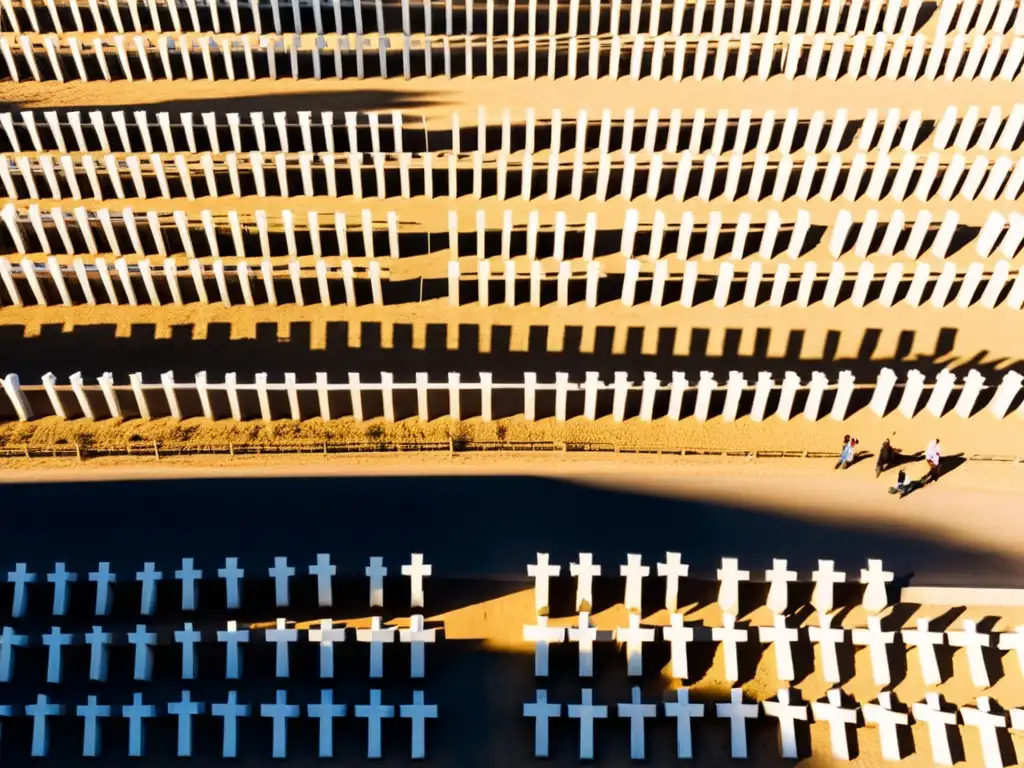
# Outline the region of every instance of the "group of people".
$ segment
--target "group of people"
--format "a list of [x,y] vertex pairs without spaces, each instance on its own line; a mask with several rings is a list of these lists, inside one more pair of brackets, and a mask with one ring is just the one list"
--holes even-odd
[[[929,471],[917,481],[908,480],[906,472],[901,466],[898,473],[896,485],[889,489],[889,494],[898,494],[900,498],[930,482],[937,482],[940,476],[941,450],[939,438],[935,438],[927,447],[924,457]],[[886,437],[878,452],[875,469],[876,477],[885,471],[902,463],[899,458],[900,451],[892,446],[890,439]],[[836,469],[847,469],[856,460],[856,448],[860,441],[847,434],[844,439]]]

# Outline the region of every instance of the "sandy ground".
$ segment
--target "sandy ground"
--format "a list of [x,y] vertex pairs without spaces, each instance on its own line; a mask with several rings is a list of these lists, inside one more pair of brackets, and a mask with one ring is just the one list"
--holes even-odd
[[[533,620],[533,595],[523,567],[538,549],[567,564],[582,547],[595,551],[611,574],[628,551],[643,552],[648,563],[674,547],[695,567],[683,599],[686,619],[706,628],[721,622],[707,578],[721,556],[735,555],[756,570],[784,555],[805,577],[818,557],[833,557],[853,573],[869,557],[882,557],[903,578],[973,584],[1020,585],[1024,530],[1016,519],[1022,480],[1018,464],[960,460],[940,482],[899,501],[884,492],[892,473],[875,480],[870,458],[839,474],[830,460],[549,454],[534,456],[495,455],[144,459],[0,463],[0,508],[37,510],[1,548],[7,560],[94,562],[104,556],[129,571],[141,557],[170,563],[193,553],[210,567],[231,548],[257,565],[275,553],[302,558],[328,547],[354,576],[370,551],[397,558],[422,550],[437,564],[437,586],[428,583],[428,618],[444,628],[446,640],[428,651],[428,694],[445,713],[428,738],[433,761],[518,767],[530,759],[532,735],[520,709],[545,684],[555,702],[579,701],[575,648],[556,648],[550,681],[536,682],[521,626]],[[523,370],[570,373],[628,371],[635,382],[645,372],[742,370],[752,381],[758,370],[851,371],[870,382],[884,364],[897,370],[979,367],[993,384],[1021,355],[1006,312],[980,308],[811,309],[635,307],[449,307],[442,297],[382,307],[0,308],[1,366],[35,382],[44,372],[98,374],[175,370],[182,379],[205,369],[215,381],[226,371],[300,374],[395,371],[396,377],[461,371],[468,380],[481,370],[516,379]],[[456,110],[473,126],[478,104],[497,122],[502,108],[590,112],[673,107],[827,110],[920,109],[934,121],[949,104],[1010,107],[1020,96],[1016,83],[808,82],[777,77],[766,83],[466,79],[132,83],[3,84],[0,97],[9,109],[144,107],[163,111],[400,110],[441,130]],[[912,453],[940,435],[947,454],[1020,453],[1019,418],[875,417],[862,407],[847,423],[765,422],[652,424],[570,421],[503,419],[505,440],[553,440],[726,450],[836,450],[843,431],[855,433],[869,452],[894,431],[894,443]],[[549,201],[247,199],[129,201],[135,210],[355,210],[394,211],[415,231],[445,232],[450,208],[468,232],[479,208],[495,226],[506,208],[525,224],[527,208],[539,207],[547,224],[560,209],[577,225],[587,211],[600,211],[602,226],[618,226],[628,206],[647,223],[661,209],[671,224],[687,209],[702,223],[714,209],[733,222],[737,213],[810,210],[815,223],[831,224],[841,206],[855,213],[946,209],[937,203],[696,201]],[[498,425],[440,419],[424,424],[285,423],[136,422],[3,424],[0,437],[8,446],[89,437],[92,441],[350,439],[498,439]],[[941,692],[958,706],[988,694],[1005,707],[1024,705],[1016,656],[992,653],[992,686],[974,687],[963,651],[946,648]],[[886,612],[892,630],[931,616],[956,629],[968,618],[1003,631],[1023,622],[1021,609],[898,606]],[[726,698],[722,649],[703,641],[694,649],[692,690],[704,702]],[[773,649],[749,651],[741,661],[744,694],[761,701],[778,690]],[[599,654],[594,698],[610,705],[630,696],[621,650]],[[843,689],[861,704],[877,696],[867,651],[845,646]],[[711,719],[695,726],[698,766],[728,764],[728,727]],[[925,693],[915,651],[893,651],[893,692],[907,704]],[[672,687],[664,649],[650,649],[639,684],[646,701],[657,701]],[[626,724],[614,719],[599,726],[598,764],[618,765],[628,757]],[[820,698],[828,687],[803,635],[794,687],[806,700]],[[608,578],[594,616],[605,631],[625,623],[619,579]],[[778,766],[776,728],[764,717],[751,730],[752,764]],[[447,252],[392,264],[396,280],[441,276]],[[667,719],[648,727],[649,763],[672,763],[674,734]],[[551,731],[556,763],[575,762],[577,730],[566,720]],[[827,726],[814,723],[803,765],[830,766]],[[303,701],[319,695],[306,647],[290,688]],[[552,623],[568,625],[574,616],[571,580],[553,593]],[[876,730],[860,728],[857,766],[880,765]],[[275,618],[267,581],[242,620],[263,623]],[[345,762],[362,763],[363,723],[346,722]],[[270,700],[275,681],[254,674],[239,687],[248,701]],[[956,202],[953,206],[976,227],[992,209],[1008,213],[1014,206]],[[925,727],[918,723],[907,766],[932,765]],[[24,753],[30,727],[5,725],[5,756]],[[645,624],[667,623],[653,579],[643,606]],[[960,726],[964,764],[982,764],[978,733]],[[337,683],[347,703],[366,700],[365,680],[353,673]],[[753,586],[742,618],[757,627],[771,621]],[[210,675],[196,683],[197,698],[223,700],[224,684]],[[151,694],[158,700],[180,694],[180,680],[165,671]],[[395,729],[387,764],[405,764],[407,731]],[[55,740],[73,756],[80,733],[64,723]],[[333,618],[364,627],[367,609],[345,606]],[[297,730],[289,746],[310,755],[316,734]],[[216,754],[219,733],[211,725],[198,740],[207,754]],[[386,699],[409,700],[409,686],[386,680]],[[267,646],[254,644],[252,669],[270,669]],[[289,618],[312,622],[324,611],[303,603]],[[169,724],[153,726],[153,745],[173,745]],[[268,761],[262,741],[250,739],[249,765]],[[843,612],[843,627],[864,626],[863,610]],[[121,678],[110,695],[128,697],[132,682]],[[389,609],[388,622],[408,622],[407,609]],[[367,663],[354,642],[345,663]],[[974,257],[969,247],[953,257],[961,268]],[[477,576],[445,583],[460,567]],[[805,257],[827,262],[822,245]],[[404,671],[404,654],[387,658]],[[802,610],[793,625],[814,621]]]

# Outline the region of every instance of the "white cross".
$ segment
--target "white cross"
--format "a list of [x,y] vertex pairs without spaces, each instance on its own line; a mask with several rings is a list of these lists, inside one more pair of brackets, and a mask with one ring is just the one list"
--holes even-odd
[[827,692],[827,701],[823,702],[818,701],[810,703],[815,722],[828,722],[833,757],[845,761],[850,760],[850,755],[847,737],[847,725],[856,725],[857,719],[857,709],[847,709],[842,707],[842,692],[838,689],[832,689]]
[[734,558],[722,558],[722,567],[717,570],[717,577],[720,583],[718,603],[724,613],[739,614],[739,581],[749,581],[750,571],[738,570],[738,560]]
[[332,583],[331,578],[336,575],[336,567],[330,563],[330,554],[317,554],[316,563],[308,567],[309,575],[317,577],[318,605],[321,607],[329,607],[333,605]]
[[757,718],[759,709],[758,704],[744,704],[742,688],[732,688],[730,692],[730,703],[716,703],[716,714],[718,718],[730,719],[731,747],[731,757],[742,759],[747,758],[746,720]]
[[579,553],[580,563],[570,563],[570,575],[577,579],[576,602],[576,610],[589,612],[593,606],[593,578],[601,576],[601,566],[593,564],[592,553]]
[[432,565],[423,563],[423,554],[413,553],[411,557],[411,562],[401,567],[402,575],[410,578],[410,592],[411,596],[410,605],[414,608],[424,608],[424,600],[423,579],[432,575]]
[[68,584],[77,581],[77,573],[66,571],[64,562],[59,562],[55,564],[55,570],[47,575],[47,582],[54,584],[54,592],[52,614],[56,616],[60,616],[65,615],[69,598],[69,589]]
[[182,645],[182,670],[181,675],[182,679],[187,680],[195,679],[196,655],[195,648],[195,644],[201,641],[201,632],[193,629],[192,623],[185,623],[183,629],[174,632],[174,641]]
[[156,633],[147,632],[146,625],[137,625],[135,631],[127,634],[128,644],[135,646],[134,659],[134,680],[150,681],[152,675],[153,655],[151,646],[156,644],[157,640]]
[[233,758],[237,756],[237,745],[238,717],[249,717],[249,706],[238,704],[236,691],[232,690],[228,692],[228,700],[225,704],[216,703],[212,705],[211,711],[213,716],[223,718],[222,758]]
[[227,630],[217,630],[217,642],[227,643],[226,652],[226,666],[225,679],[240,679],[242,662],[239,643],[249,643],[249,630],[238,630],[236,621],[232,620],[227,623]]
[[991,686],[984,656],[983,647],[990,647],[991,637],[988,633],[978,633],[976,622],[969,620],[964,620],[964,631],[948,631],[947,636],[951,647],[965,647],[970,672],[973,684],[979,688],[987,688]]
[[798,758],[799,754],[796,736],[795,721],[807,721],[808,714],[807,705],[796,705],[791,703],[791,693],[789,689],[780,688],[777,693],[777,701],[766,701],[762,704],[765,714],[778,719],[780,738],[780,753],[783,758]]
[[582,689],[581,704],[570,704],[567,709],[569,718],[580,720],[579,760],[592,760],[594,753],[594,721],[598,719],[608,719],[608,706],[593,704],[593,689]]
[[845,631],[842,627],[834,628],[830,626],[834,617],[822,610],[817,611],[818,626],[812,625],[808,627],[808,636],[811,642],[819,645],[822,660],[823,676],[826,682],[836,684],[841,682],[836,647],[844,641]]
[[620,566],[620,576],[625,577],[625,584],[624,603],[626,610],[632,613],[638,613],[642,610],[641,606],[642,598],[642,579],[650,574],[650,567],[642,565],[642,556],[637,554],[627,554],[627,564]]
[[265,642],[275,644],[275,675],[279,678],[289,678],[289,650],[290,644],[298,639],[298,630],[294,628],[288,629],[286,618],[276,618],[275,628],[265,630]]
[[877,613],[886,607],[888,603],[886,584],[893,581],[894,573],[890,571],[883,571],[882,560],[868,559],[868,569],[861,569],[860,579],[862,583],[866,585],[862,600],[862,604],[865,610],[870,613]]
[[156,713],[154,705],[144,705],[141,693],[136,692],[133,696],[132,705],[122,705],[122,714],[129,722],[129,757],[141,757],[144,752],[144,738],[143,719],[155,717]]
[[97,571],[88,573],[88,581],[96,583],[96,592],[95,615],[100,616],[108,614],[112,603],[112,593],[111,586],[116,580],[116,575],[110,571],[110,566],[109,562],[100,562]]
[[0,634],[0,682],[10,682],[13,673],[14,659],[14,648],[27,646],[28,641],[28,636],[15,634],[14,630],[8,626],[4,626]]
[[318,757],[323,758],[333,758],[333,721],[335,717],[342,717],[346,715],[347,709],[344,704],[333,704],[333,691],[325,688],[321,692],[320,703],[307,704],[307,713],[310,718],[315,718],[319,720],[319,748]]
[[553,717],[560,717],[562,712],[562,704],[548,703],[547,691],[543,689],[537,689],[535,702],[523,703],[523,717],[533,717],[535,721],[535,757],[542,758],[549,757],[549,719]]
[[953,762],[949,742],[949,727],[956,727],[957,711],[947,712],[943,710],[940,694],[933,692],[925,693],[925,702],[912,704],[913,716],[918,723],[926,723],[928,730],[932,754],[932,762],[937,765],[952,766]]
[[691,704],[689,700],[689,692],[687,688],[680,688],[675,691],[676,697],[674,701],[669,700],[664,704],[665,716],[676,718],[677,758],[682,759],[692,759],[692,731],[691,718],[702,718],[705,714],[705,704]]
[[916,647],[923,680],[927,686],[936,686],[942,682],[935,652],[935,646],[944,644],[944,632],[929,631],[929,619],[917,619],[917,630],[903,630],[901,634],[904,644],[909,647]]
[[273,567],[268,570],[269,576],[274,580],[275,586],[275,603],[276,607],[288,607],[289,603],[289,578],[295,575],[295,568],[288,566],[287,557],[275,557],[275,563]]
[[615,632],[617,642],[625,645],[627,661],[627,676],[642,676],[643,660],[642,651],[644,642],[654,642],[656,629],[641,627],[639,614],[629,613],[629,626],[625,628],[619,627]]
[[387,569],[383,567],[383,557],[371,557],[369,566],[365,570],[365,574],[370,580],[369,603],[370,607],[382,607],[384,599],[383,584],[383,579],[387,574]]
[[787,627],[785,615],[775,613],[772,627],[759,627],[759,639],[762,644],[774,644],[776,662],[777,678],[781,681],[792,681],[795,677],[791,648],[791,644],[798,641],[799,633],[797,629]]
[[347,633],[343,626],[335,628],[331,619],[321,619],[318,629],[308,629],[308,641],[320,644],[320,679],[326,679],[334,678],[334,642],[344,642]]
[[694,635],[693,628],[684,626],[683,615],[673,612],[670,616],[670,626],[663,628],[663,639],[670,643],[671,676],[675,679],[683,680],[688,678],[688,667],[687,644],[693,641]]
[[86,757],[97,757],[100,753],[100,737],[99,718],[111,716],[111,707],[107,705],[98,705],[96,695],[89,695],[87,699],[87,705],[79,705],[76,709],[77,715],[84,719],[84,729],[82,754]]
[[878,704],[870,703],[862,705],[862,713],[866,724],[878,725],[882,759],[888,761],[898,761],[902,759],[898,736],[898,726],[905,726],[909,724],[908,714],[892,711],[891,693],[883,692],[878,695]]
[[630,747],[632,760],[645,760],[645,719],[657,717],[657,705],[642,703],[640,689],[637,685],[631,688],[631,702],[618,704],[618,717],[630,719]]
[[876,685],[887,686],[890,682],[890,675],[887,651],[887,645],[892,643],[895,636],[895,632],[882,632],[880,619],[876,616],[869,616],[867,619],[868,629],[853,629],[851,633],[853,645],[867,646],[869,650],[873,674],[873,681]]
[[424,692],[416,689],[413,693],[413,703],[400,705],[399,711],[400,717],[411,720],[412,733],[411,744],[411,759],[425,759],[425,743],[426,719],[436,719],[438,715],[438,705],[425,705],[424,700]]
[[59,627],[52,627],[50,633],[42,635],[42,644],[48,648],[47,683],[60,683],[62,678],[62,658],[61,651],[62,647],[71,645],[73,635],[62,633]]
[[548,672],[549,645],[555,643],[562,643],[565,639],[566,631],[565,627],[549,627],[547,615],[537,615],[536,625],[523,625],[523,637],[524,641],[535,643],[535,676],[546,677]]
[[776,614],[784,614],[787,610],[789,601],[788,584],[797,580],[798,573],[787,569],[787,559],[773,559],[772,569],[765,571],[765,579],[770,585],[766,601],[767,607]]
[[549,578],[556,577],[560,574],[561,566],[549,564],[549,555],[545,553],[537,553],[537,564],[528,564],[527,569],[528,575],[535,580],[534,590],[535,594],[535,609],[539,615],[546,615],[549,609]]
[[383,628],[381,617],[377,616],[371,618],[371,629],[356,629],[356,638],[358,642],[370,642],[370,678],[383,678],[383,643],[391,643],[395,642],[396,629],[392,627]]
[[356,718],[364,718],[368,720],[368,738],[367,757],[371,759],[379,759],[381,755],[381,742],[382,718],[394,718],[394,707],[381,705],[381,691],[377,689],[370,689],[370,703],[366,705],[356,705],[355,710]]
[[812,606],[820,612],[828,613],[832,610],[834,599],[834,584],[846,582],[846,573],[834,571],[834,561],[828,560],[818,560],[818,569],[812,572],[812,580],[815,584],[812,594],[811,601]]
[[666,563],[657,563],[657,573],[659,577],[666,579],[665,603],[666,610],[673,614],[677,609],[678,605],[678,597],[679,579],[688,577],[689,565],[681,562],[681,553],[675,552],[666,552]]
[[261,717],[272,719],[272,757],[278,759],[287,758],[287,719],[298,717],[300,713],[300,706],[287,703],[287,691],[277,689],[274,704],[261,704],[260,711]]
[[579,658],[579,677],[592,677],[594,668],[593,645],[594,641],[608,641],[612,639],[612,633],[605,631],[599,631],[590,624],[590,612],[580,611],[578,618],[578,623],[576,627],[570,627],[567,632],[569,642],[576,642],[578,646]]
[[183,611],[192,611],[196,610],[196,582],[202,579],[203,572],[194,568],[192,558],[182,558],[182,567],[174,572],[175,579],[181,582],[182,594],[182,599],[181,606]]
[[14,571],[8,572],[8,582],[14,584],[12,607],[12,617],[17,618],[23,616],[25,610],[27,599],[27,592],[26,585],[36,581],[36,574],[28,572],[25,563],[17,563]]
[[722,616],[723,628],[712,628],[712,641],[721,642],[723,651],[725,667],[725,679],[729,682],[735,682],[739,679],[737,652],[737,644],[748,640],[748,631],[744,629],[735,629],[736,616],[725,612]]
[[238,558],[233,557],[225,558],[225,567],[218,569],[218,577],[224,579],[226,590],[226,607],[229,609],[236,609],[240,606],[241,590],[241,581],[244,577],[245,573],[243,569],[238,568]]
[[62,705],[50,703],[46,694],[37,694],[36,703],[25,706],[25,714],[33,720],[31,752],[31,757],[45,757],[48,751],[49,741],[49,725],[47,718],[51,716],[58,716],[63,714],[64,709]]
[[410,619],[410,628],[399,630],[399,641],[410,645],[410,678],[423,678],[425,674],[425,650],[424,643],[435,643],[436,629],[425,629],[425,622],[422,614],[414,614]]
[[152,562],[145,562],[142,571],[136,573],[136,579],[142,584],[141,595],[141,604],[140,611],[142,615],[152,615],[155,608],[156,600],[156,583],[162,579],[162,572],[155,570],[155,564]]
[[103,632],[102,627],[94,626],[91,631],[85,635],[85,642],[90,648],[90,663],[89,680],[106,681],[107,675],[109,651],[108,647],[112,640],[112,634]]
[[1001,633],[999,637],[998,644],[999,649],[1004,650],[1015,650],[1022,675],[1024,675],[1024,626],[1018,626],[1013,633]]
[[1011,728],[1018,731],[1024,730],[1024,709],[1014,708],[1009,711]]
[[204,703],[191,701],[189,690],[183,690],[181,702],[168,702],[167,709],[169,715],[176,716],[178,720],[177,735],[177,757],[191,757],[192,751],[192,717],[204,713]]

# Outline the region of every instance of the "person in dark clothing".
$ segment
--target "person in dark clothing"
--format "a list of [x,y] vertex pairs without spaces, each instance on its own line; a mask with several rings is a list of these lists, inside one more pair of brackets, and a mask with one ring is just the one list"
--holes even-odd
[[905,470],[900,469],[898,473],[896,485],[889,489],[889,494],[900,494],[901,497],[909,491],[911,484],[908,482]]
[[891,446],[890,440],[887,437],[883,442],[879,450],[875,469],[876,477],[893,466],[897,455],[899,451]]

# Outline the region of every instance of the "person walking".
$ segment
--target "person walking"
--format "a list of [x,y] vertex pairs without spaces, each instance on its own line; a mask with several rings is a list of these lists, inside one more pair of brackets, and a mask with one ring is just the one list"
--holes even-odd
[[886,438],[879,450],[875,468],[876,478],[884,471],[892,467],[898,451],[891,446],[890,440]]
[[931,482],[937,482],[940,476],[941,450],[939,438],[935,438],[928,446],[925,453],[925,458],[929,469],[922,481],[922,485]]
[[855,457],[855,450],[858,443],[857,438],[850,437],[845,443],[840,457],[839,468],[846,470],[852,463]]
[[846,434],[843,439],[843,445],[841,449],[840,456],[834,469],[844,468],[844,461],[847,454],[848,448],[851,438],[849,434]]

